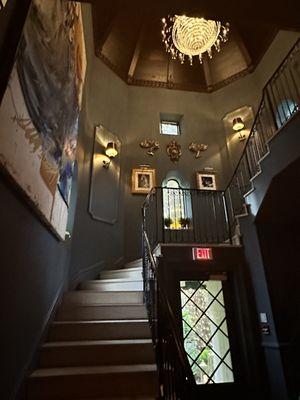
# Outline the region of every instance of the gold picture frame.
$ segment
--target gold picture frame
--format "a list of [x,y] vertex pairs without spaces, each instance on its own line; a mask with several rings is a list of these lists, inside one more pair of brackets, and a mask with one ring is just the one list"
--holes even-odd
[[217,190],[216,183],[216,178],[214,173],[197,172],[196,175],[197,189],[204,190]]
[[132,171],[132,193],[135,194],[148,194],[151,190],[152,188],[156,186],[156,170],[154,169],[140,167],[142,168],[133,168]]

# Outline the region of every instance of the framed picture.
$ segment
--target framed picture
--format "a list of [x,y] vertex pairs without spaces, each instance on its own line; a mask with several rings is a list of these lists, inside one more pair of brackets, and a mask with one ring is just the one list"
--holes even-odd
[[156,186],[156,173],[155,169],[145,168],[134,168],[136,169],[132,169],[132,193],[141,194],[148,194],[152,188]]
[[209,173],[198,172],[196,173],[197,185],[197,189],[206,190],[216,190],[216,185],[215,174]]

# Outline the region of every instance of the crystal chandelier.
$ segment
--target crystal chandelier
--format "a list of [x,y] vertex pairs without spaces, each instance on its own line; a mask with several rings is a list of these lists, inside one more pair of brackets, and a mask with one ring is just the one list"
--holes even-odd
[[206,51],[210,59],[212,56],[212,52],[213,46],[219,53],[221,44],[228,40],[229,25],[227,22],[224,27],[219,21],[207,20],[203,18],[199,18],[175,15],[162,19],[163,28],[162,29],[162,40],[165,45],[166,52],[171,54],[172,59],[177,59],[178,57],[182,65],[187,57],[192,66],[194,56],[198,56],[202,65],[203,55]]

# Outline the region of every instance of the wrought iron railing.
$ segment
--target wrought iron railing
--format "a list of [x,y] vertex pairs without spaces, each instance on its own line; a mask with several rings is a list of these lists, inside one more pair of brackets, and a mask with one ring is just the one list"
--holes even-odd
[[228,219],[228,205],[223,191],[218,191],[159,187],[153,189],[147,197],[143,206],[143,224],[148,236],[152,250],[156,244],[161,243],[230,243],[231,239],[230,225]]
[[231,179],[225,190],[225,197],[228,205],[230,226],[234,226],[236,216],[244,213],[245,209],[245,197],[252,189],[252,180],[260,171],[260,162],[269,152],[269,148],[268,143],[300,109],[300,43],[299,39],[287,56],[264,87],[262,99],[243,152]]
[[152,253],[147,233],[143,229],[143,255],[144,294],[152,335],[152,339],[155,346],[160,385],[160,398],[176,400],[182,399],[191,400],[196,399],[196,382],[187,358],[182,339],[174,313],[166,292],[164,282]]
[[154,246],[159,243],[231,243],[237,216],[245,212],[245,197],[252,189],[252,180],[260,171],[260,162],[269,151],[268,143],[300,109],[300,41],[298,41],[263,89],[263,96],[250,133],[244,149],[230,182],[224,191],[205,191],[190,189],[154,188],[148,196],[143,206],[143,260],[144,292],[152,333],[153,341],[155,345],[161,386],[162,388],[161,399],[193,399],[197,397],[195,380],[185,352],[181,335],[156,264],[153,254]]

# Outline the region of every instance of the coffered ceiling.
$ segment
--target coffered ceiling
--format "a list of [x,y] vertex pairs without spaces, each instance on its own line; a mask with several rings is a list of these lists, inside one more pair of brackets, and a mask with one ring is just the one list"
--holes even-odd
[[[159,5],[143,2],[125,2],[112,0],[112,2],[104,1],[94,1],[92,5],[95,53],[101,59],[120,77],[130,85],[134,85],[204,92],[210,92],[216,90],[245,75],[253,70],[264,54],[278,31],[278,27],[271,23],[264,23],[260,20],[256,21],[236,18],[235,21],[222,20],[222,22],[230,22],[231,26],[228,43],[223,44],[219,53],[214,52],[211,60],[205,57],[202,66],[196,58],[192,67],[187,62],[183,65],[177,60],[173,60],[166,54],[161,37],[161,18],[165,16],[165,4],[161,6],[161,12]],[[192,15],[201,15],[201,9],[197,14],[193,13]]]

